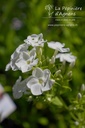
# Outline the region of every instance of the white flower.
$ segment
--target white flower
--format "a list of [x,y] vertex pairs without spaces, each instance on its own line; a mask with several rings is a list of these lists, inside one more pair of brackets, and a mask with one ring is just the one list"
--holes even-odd
[[20,56],[17,60],[15,64],[18,68],[19,71],[20,69],[23,73],[31,70],[33,66],[34,66],[38,63],[38,59],[35,59],[36,55],[36,51],[34,47],[31,51],[27,52],[22,52]]
[[30,76],[29,79],[27,83],[27,86],[31,91],[33,95],[40,95],[45,91],[46,91],[50,90],[54,82],[54,80],[50,79],[50,71],[47,69],[43,70],[39,68],[35,68],[37,69],[33,70],[31,78]]
[[44,46],[44,42],[47,42],[45,41],[44,41],[42,32],[41,34],[36,35],[38,34],[33,34],[27,37],[28,38],[24,40],[24,42],[34,47],[38,46],[42,46],[43,47]]
[[15,63],[17,59],[18,59],[20,55],[24,50],[26,53],[29,45],[25,43],[18,46],[18,47],[11,56],[10,62],[6,65],[6,67],[5,71],[8,71],[11,67],[13,71],[14,69],[14,71],[18,70],[18,68]]
[[57,42],[51,41],[53,42],[48,42],[48,47],[49,47],[56,50],[60,52],[69,52],[71,50],[68,48],[62,48],[66,45],[64,44],[59,43],[61,42]]
[[34,47],[32,50],[28,51],[27,48],[29,47],[25,47],[29,45],[25,44],[24,45],[20,45],[11,56],[11,59],[9,64],[7,64],[6,69],[6,71],[10,69],[11,67],[12,69],[12,70],[16,71],[17,70],[21,70],[23,73],[31,70],[33,66],[34,66],[38,63],[38,59],[34,59],[36,58],[36,51]]
[[60,58],[60,62],[62,62],[66,61],[70,63],[71,63],[75,62],[76,58],[75,56],[74,56],[70,53],[60,53],[56,55],[56,58]]
[[23,80],[22,82],[21,79],[21,75],[18,80],[16,82],[13,87],[13,94],[14,98],[18,99],[18,98],[22,97],[23,93],[25,93],[28,89],[26,85],[28,79]]

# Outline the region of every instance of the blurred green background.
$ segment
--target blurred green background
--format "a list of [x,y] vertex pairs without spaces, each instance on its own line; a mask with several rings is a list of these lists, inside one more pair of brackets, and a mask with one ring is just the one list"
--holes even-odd
[[[74,55],[77,56],[77,59],[75,67],[73,71],[73,79],[70,84],[73,91],[72,92],[71,96],[75,97],[79,91],[81,83],[85,83],[85,30],[85,0],[79,1],[81,0],[70,0],[72,1],[64,0],[23,0],[2,0],[0,3],[0,82],[5,88],[6,92],[8,92],[13,99],[17,106],[17,109],[9,118],[14,120],[16,123],[21,125],[25,128],[44,128],[42,127],[51,128],[75,128],[73,124],[71,122],[71,117],[67,111],[63,108],[63,109],[59,108],[58,106],[54,107],[47,103],[37,102],[38,103],[27,102],[27,100],[24,95],[20,100],[15,100],[12,95],[12,87],[18,77],[19,73],[11,71],[5,72],[5,67],[7,63],[8,63],[10,59],[10,55],[13,53],[17,46],[24,42],[22,41],[27,38],[28,35],[35,34],[43,33],[44,39],[50,41],[58,41],[66,44],[66,47],[69,47]],[[45,11],[45,6],[49,4],[50,4],[54,6],[75,6],[82,7],[82,11],[77,11],[77,17],[81,17],[75,21],[70,21],[70,23],[76,23],[79,25],[77,26],[72,27],[66,26],[50,26],[47,24],[56,24],[57,22],[52,18],[44,18],[48,16],[48,13],[46,9]],[[61,21],[57,23],[63,23],[63,21]]]

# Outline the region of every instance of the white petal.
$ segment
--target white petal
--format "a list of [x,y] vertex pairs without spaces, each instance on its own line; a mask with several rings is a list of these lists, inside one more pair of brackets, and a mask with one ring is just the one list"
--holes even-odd
[[34,71],[33,69],[32,75],[35,77],[39,78],[43,77],[43,73],[42,69],[38,68],[37,67]]
[[18,99],[19,98],[22,96],[22,92],[19,88],[20,80],[21,82],[21,77],[18,78],[20,79],[18,79],[13,87],[13,94],[14,98]]
[[26,61],[22,59],[19,60],[18,59],[16,63],[15,63],[19,70],[21,70],[23,73],[28,71],[29,70],[31,70],[31,68],[29,64],[29,69],[28,69],[28,65]]
[[34,84],[38,84],[38,79],[34,77],[30,77],[27,83],[27,87],[30,88],[32,88],[30,87]]
[[5,71],[8,71],[11,67],[11,63],[8,63],[6,66]]
[[19,78],[16,82],[13,87],[13,94],[14,98],[18,99],[19,98],[23,95],[23,91],[25,93],[28,89],[26,85],[27,81],[27,79],[26,79],[22,81],[21,82],[21,77],[19,77]]
[[68,48],[58,48],[57,50],[61,52],[69,52],[71,50]]
[[14,60],[12,61],[11,62],[11,67],[13,71],[19,70],[18,69],[18,68],[15,64],[15,60]]
[[22,59],[27,60],[30,58],[29,51],[25,52],[22,52],[22,55],[21,53],[20,58],[24,58]]
[[46,77],[50,77],[50,70],[49,69],[46,69],[43,71],[44,75],[45,79]]
[[57,54],[56,57],[56,58],[60,58],[60,60],[61,62],[66,61],[70,63],[75,62],[76,58],[75,56],[71,55],[71,53],[64,53],[66,54],[59,53],[61,54]]
[[23,93],[19,91],[15,91],[14,89],[13,93],[13,97],[16,99],[18,99],[22,97]]
[[61,54],[58,54],[57,53],[56,58],[60,58],[60,62],[63,62],[64,61],[64,57],[63,56],[65,55]]
[[33,59],[33,63],[32,61],[31,66],[33,66],[37,65],[38,61],[38,59],[34,60]]
[[35,56],[36,58],[36,49],[34,47],[30,52],[30,56]]
[[51,89],[51,86],[50,88],[48,81],[44,87],[42,85],[42,91],[47,91]]
[[41,89],[41,85],[39,84],[33,84],[31,87],[31,91],[33,95],[41,95],[42,93]]
[[69,52],[71,50],[68,48],[62,48],[66,45],[64,44],[59,43],[61,42],[50,42],[48,43],[48,47],[49,47],[53,49],[57,50],[61,52]]
[[44,42],[47,42],[45,41],[44,41],[42,33],[40,34],[36,35],[38,34],[33,34],[27,37],[28,38],[23,41],[28,44],[29,44],[34,47],[38,46],[42,46],[43,48]]
[[16,52],[18,52],[18,53],[23,51],[27,51],[29,45],[25,43],[20,45],[19,45],[17,49],[16,48]]
[[52,81],[48,79],[46,83],[42,88],[42,91],[46,91],[50,90],[54,82],[55,81]]
[[14,59],[16,59],[18,56],[20,54],[15,51],[11,56],[11,60]]
[[16,58],[19,54],[20,52],[27,51],[28,47],[28,44],[24,43],[24,44],[19,45],[15,51],[11,56],[11,60],[12,59]]
[[66,44],[62,44],[59,42],[55,42],[53,41],[48,43],[48,47],[53,48],[51,49],[56,49],[62,47],[66,46],[64,45]]

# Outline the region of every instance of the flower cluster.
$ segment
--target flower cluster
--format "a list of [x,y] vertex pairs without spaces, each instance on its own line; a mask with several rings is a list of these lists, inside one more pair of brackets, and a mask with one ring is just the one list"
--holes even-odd
[[[72,67],[75,63],[76,57],[71,54],[73,53],[70,53],[70,49],[69,48],[65,48],[65,44],[63,44],[59,42],[53,42],[55,41],[48,42],[48,41],[43,39],[43,34],[33,34],[29,36],[25,39],[23,44],[19,45],[19,46],[14,52],[11,56],[10,62],[6,65],[6,69],[5,69],[7,72],[10,68],[14,71],[19,70],[23,73],[27,73],[31,72],[31,75],[28,75],[27,78],[21,81],[21,76],[19,76],[19,78],[16,82],[13,87],[13,94],[15,98],[19,98],[24,94],[22,93],[27,93],[30,95],[31,93],[36,96],[40,95],[44,92],[52,89],[55,85],[59,84],[63,84],[61,82],[61,76],[63,76],[63,65],[65,69],[65,65],[69,64],[69,67]],[[72,73],[69,69],[66,73],[67,77],[67,80],[70,75],[70,71],[72,75]],[[67,66],[66,67],[67,69]]]

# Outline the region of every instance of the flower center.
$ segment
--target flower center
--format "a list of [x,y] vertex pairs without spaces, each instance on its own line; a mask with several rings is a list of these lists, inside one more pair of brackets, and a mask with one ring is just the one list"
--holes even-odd
[[27,64],[30,64],[30,61],[27,61]]
[[43,80],[41,79],[39,79],[39,83],[42,84],[43,84]]

